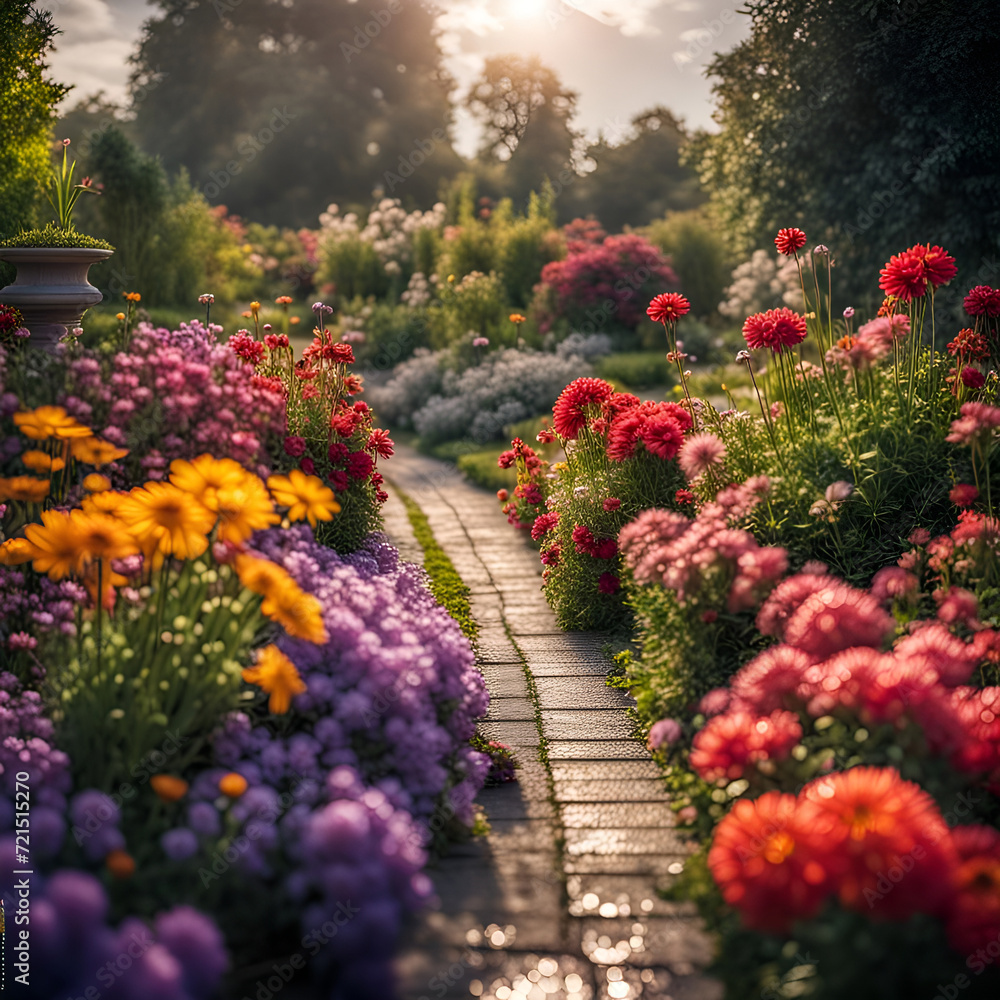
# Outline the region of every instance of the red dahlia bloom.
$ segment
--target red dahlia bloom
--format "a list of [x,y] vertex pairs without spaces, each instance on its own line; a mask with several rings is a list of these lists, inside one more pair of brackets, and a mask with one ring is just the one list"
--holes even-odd
[[743,776],[748,764],[764,760],[780,760],[785,758],[802,737],[802,729],[797,715],[787,711],[776,711],[768,716],[759,717],[749,712],[738,710],[714,717],[695,735],[689,764],[705,781],[712,782],[737,779]]
[[596,404],[604,404],[613,394],[613,387],[608,383],[600,379],[584,377],[574,380],[563,390],[553,407],[555,432],[563,438],[574,439],[587,421],[586,407]]
[[229,338],[228,345],[241,360],[250,364],[257,365],[263,360],[265,349],[263,343],[256,341],[247,331],[240,331]]
[[976,368],[969,366],[965,366],[961,373],[961,382],[968,388],[975,390],[982,388],[985,383],[985,376]]
[[553,511],[541,514],[535,520],[531,529],[531,535],[532,539],[537,541],[556,527],[560,516],[558,512]]
[[791,347],[800,343],[805,339],[807,331],[806,319],[785,306],[755,314],[746,320],[742,332],[749,347],[754,349],[766,347],[777,353],[785,347]]
[[784,228],[779,231],[774,241],[776,247],[779,253],[786,256],[792,256],[798,250],[805,245],[807,238],[805,232],[797,228]]
[[366,446],[369,451],[374,451],[381,457],[387,459],[393,456],[394,450],[394,444],[389,435],[389,431],[385,429],[377,429],[372,431]]
[[305,452],[308,445],[302,436],[292,435],[285,438],[284,443],[284,450],[289,456],[296,457],[302,456]]
[[961,355],[978,360],[985,360],[989,355],[989,345],[985,338],[980,334],[969,328],[964,328],[958,333],[953,341],[947,344],[947,351],[952,356]]
[[606,594],[614,594],[620,589],[620,581],[618,576],[609,572],[605,572],[600,575],[598,582],[598,592]]
[[581,554],[591,554],[595,543],[595,539],[592,532],[588,527],[581,525],[576,525],[573,529],[571,535],[573,542],[575,543],[576,551]]
[[666,293],[655,296],[651,301],[647,310],[647,314],[652,321],[660,323],[673,323],[690,311],[690,304],[686,297],[678,293]]
[[1000,289],[995,289],[987,285],[978,285],[969,290],[964,300],[964,308],[968,315],[976,317],[980,316],[995,317],[1000,316]]
[[833,822],[814,803],[771,790],[755,800],[739,799],[717,826],[708,858],[708,866],[727,903],[737,909],[746,925],[759,930],[785,932],[794,920],[814,916],[830,890],[830,873],[815,856]]
[[640,437],[648,452],[664,460],[675,458],[684,440],[683,430],[680,424],[671,417],[654,416],[646,421],[639,433]]
[[894,297],[902,301],[909,301],[925,296],[928,284],[935,288],[947,283],[958,273],[953,258],[939,246],[916,244],[900,254],[893,255],[881,271],[879,286],[887,296]]
[[974,502],[979,498],[979,491],[975,485],[971,484],[960,484],[955,485],[949,492],[949,498],[953,504],[961,508],[971,507]]
[[1000,832],[991,827],[983,825],[956,826],[952,832],[952,840],[958,852],[959,860],[953,878],[953,895],[947,919],[948,936],[952,947],[963,954],[971,954],[997,941],[1000,936]]
[[810,782],[802,792],[802,798],[812,802],[836,822],[828,835],[827,859],[831,865],[842,863],[846,870],[837,873],[837,894],[845,907],[894,919],[904,919],[915,912],[936,912],[949,896],[949,878],[954,868],[955,856],[948,827],[932,797],[915,783],[903,780],[895,769],[860,766]]
[[357,480],[364,480],[369,477],[374,467],[373,459],[366,452],[360,451],[349,453],[347,460],[346,472],[350,478]]

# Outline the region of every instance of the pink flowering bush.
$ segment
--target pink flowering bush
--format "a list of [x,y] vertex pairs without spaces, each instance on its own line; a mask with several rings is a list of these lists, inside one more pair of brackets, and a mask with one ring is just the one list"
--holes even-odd
[[163,479],[173,458],[189,459],[208,452],[219,458],[230,457],[263,476],[270,472],[285,428],[285,398],[280,384],[256,376],[226,344],[217,339],[222,328],[193,321],[173,331],[141,323],[134,333],[127,351],[118,351],[106,360],[87,350],[69,360],[66,389],[59,402],[70,413],[104,439],[129,450],[130,455],[111,470],[122,485],[130,485],[142,479]]
[[574,228],[567,245],[568,255],[565,260],[550,262],[541,271],[541,283],[536,291],[534,310],[539,318],[539,328],[544,334],[561,322],[583,332],[616,329],[634,331],[642,318],[647,302],[652,295],[678,286],[678,278],[658,249],[643,237],[633,233],[606,237],[600,241],[580,237]]

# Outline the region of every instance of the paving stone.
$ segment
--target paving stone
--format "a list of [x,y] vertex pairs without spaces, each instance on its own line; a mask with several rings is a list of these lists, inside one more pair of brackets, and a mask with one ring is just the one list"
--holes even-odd
[[649,855],[639,854],[593,854],[567,855],[564,859],[564,870],[567,876],[593,874],[622,875],[638,875],[648,878],[651,883],[669,877],[672,873],[669,868],[684,864],[688,857],[686,853]]
[[648,759],[648,753],[639,741],[621,739],[619,740],[554,740],[550,743],[548,752],[551,760],[574,760],[578,761],[611,759],[618,760],[633,759],[637,760]]
[[648,875],[595,873],[569,875],[566,881],[566,889],[570,902],[570,913],[575,916],[599,916],[604,917],[629,916],[638,920],[661,915],[675,915],[694,917],[698,911],[693,903],[674,902],[662,899],[655,889],[667,887],[673,879],[654,879]]
[[585,709],[581,708],[575,710],[543,710],[542,717],[547,737],[551,739],[587,740],[592,739],[629,739],[633,734],[633,725],[626,713],[620,709],[610,710]]
[[527,654],[526,658],[533,674],[538,678],[549,677],[582,677],[599,678],[603,681],[607,670],[602,666],[598,666],[574,655],[569,655],[563,660],[547,659],[543,661],[537,660]]
[[533,703],[528,698],[514,697],[499,697],[492,695],[489,708],[486,718],[490,720],[501,721],[533,721],[535,717],[535,711]]
[[577,803],[564,805],[562,809],[563,821],[566,827],[576,829],[617,827],[642,828],[672,828],[676,825],[674,813],[666,801],[653,802]]
[[629,779],[620,781],[592,779],[590,780],[555,781],[555,797],[557,801],[565,803],[599,803],[603,802],[616,803],[623,802],[632,803],[668,801],[661,779]]
[[[708,964],[713,956],[711,940],[695,920],[665,917],[635,919],[623,918],[604,920],[598,918],[581,918],[583,952],[597,965],[613,965],[624,961],[639,967],[664,966],[679,975],[689,975]],[[601,943],[610,940],[610,945]]]
[[528,691],[523,668],[521,664],[500,664],[480,663],[479,666],[491,694],[500,697],[527,697]]
[[564,833],[566,853],[571,856],[580,856],[588,854],[606,855],[649,854],[662,855],[672,849],[678,853],[683,850],[682,843],[677,834],[667,827],[604,827],[600,828],[567,828]]
[[645,760],[613,761],[570,761],[564,760],[554,761],[552,767],[553,778],[557,783],[565,781],[621,781],[643,779],[658,779],[660,775],[656,766],[648,756]]
[[489,720],[479,724],[480,731],[488,739],[500,742],[520,751],[533,749],[539,747],[539,735],[536,723],[532,721],[497,721]]
[[543,709],[576,709],[584,707],[594,709],[617,709],[634,705],[634,701],[621,691],[608,687],[603,677],[536,676],[536,685],[540,703]]

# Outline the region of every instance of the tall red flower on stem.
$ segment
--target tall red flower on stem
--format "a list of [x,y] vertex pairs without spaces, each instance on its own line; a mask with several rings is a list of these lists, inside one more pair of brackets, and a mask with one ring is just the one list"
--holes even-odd
[[954,259],[939,246],[917,244],[899,254],[893,255],[881,271],[879,286],[887,296],[894,297],[902,301],[910,301],[924,296],[929,285],[934,289],[951,281],[957,272]]
[[797,228],[782,228],[778,233],[774,241],[776,247],[779,253],[786,256],[792,256],[805,245],[807,238],[805,232]]
[[553,408],[554,419],[553,424],[556,433],[564,438],[574,440],[587,421],[587,407],[593,404],[603,404],[613,395],[613,388],[610,384],[600,379],[584,377],[575,380],[568,385],[559,396]]
[[807,326],[805,318],[786,307],[754,314],[745,321],[742,332],[749,347],[754,349],[765,347],[777,353],[786,347],[796,346],[806,338]]
[[678,293],[665,293],[656,296],[652,299],[647,310],[647,314],[652,321],[660,323],[673,323],[690,311],[690,304],[686,297]]

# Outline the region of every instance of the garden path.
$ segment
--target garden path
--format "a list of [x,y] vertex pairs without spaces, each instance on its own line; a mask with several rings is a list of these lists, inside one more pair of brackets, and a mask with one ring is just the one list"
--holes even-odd
[[[471,591],[472,611],[481,629],[478,660],[492,695],[484,735],[514,747],[520,763],[517,782],[483,791],[479,799],[491,827],[489,835],[456,848],[431,871],[442,907],[412,928],[398,964],[404,1000],[457,1000],[479,995],[487,1000],[598,1000],[641,997],[664,1000],[716,1000],[722,987],[699,973],[711,957],[710,945],[690,905],[662,901],[655,892],[680,871],[686,855],[656,769],[643,744],[633,737],[626,694],[606,687],[601,635],[561,632],[541,593],[538,554],[507,525],[494,496],[467,483],[454,467],[400,447],[384,469],[391,485],[408,494],[424,511],[436,538]],[[386,507],[386,527],[408,554],[416,550],[402,503],[393,495]]]

